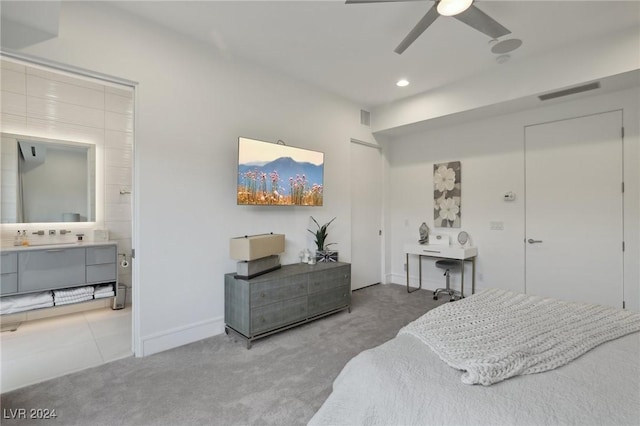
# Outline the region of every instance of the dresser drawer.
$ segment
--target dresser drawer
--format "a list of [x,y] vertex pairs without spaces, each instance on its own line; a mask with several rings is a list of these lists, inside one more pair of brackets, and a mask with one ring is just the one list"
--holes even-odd
[[4,295],[7,294],[12,294],[17,292],[17,273],[4,273],[0,275],[0,294]]
[[269,281],[253,284],[251,286],[251,307],[257,307],[306,295],[307,293],[307,275],[298,275],[275,281]]
[[305,320],[307,315],[307,297],[300,297],[295,299],[275,303],[256,308],[251,310],[251,334],[254,335],[294,323],[298,321]]
[[23,292],[39,290],[46,290],[56,288],[77,286],[85,283],[85,248],[73,248],[71,249],[54,249],[22,252],[18,254],[18,269],[19,291]]
[[17,272],[17,253],[13,252],[3,253],[0,256],[1,261],[0,268],[0,273],[4,274],[9,273],[13,273]]
[[309,294],[325,291],[334,288],[350,285],[350,265],[346,265],[341,267],[310,275],[309,282]]
[[350,285],[346,285],[341,287],[336,288],[326,291],[314,294],[309,296],[308,305],[308,315],[310,317],[350,305],[351,295]]
[[115,281],[117,274],[117,267],[115,263],[110,264],[90,265],[86,266],[86,282],[90,284],[91,283],[95,283],[111,281]]
[[86,264],[89,265],[116,263],[117,253],[116,246],[102,246],[98,247],[86,247]]

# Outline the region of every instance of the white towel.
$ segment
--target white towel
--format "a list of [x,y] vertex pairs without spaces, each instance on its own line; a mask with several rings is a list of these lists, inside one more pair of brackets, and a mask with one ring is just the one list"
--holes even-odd
[[29,309],[27,310],[36,309],[49,307],[53,307],[54,305],[53,301],[49,301],[51,302],[47,302],[41,303],[37,305],[33,305],[27,308]]
[[92,297],[94,296],[86,294],[88,295],[80,295],[64,297],[59,297],[55,298],[55,303],[62,302],[69,302],[80,301],[90,299],[94,298]]
[[113,286],[109,284],[109,285],[96,286],[94,291],[94,295],[110,293],[113,293]]
[[77,303],[85,301],[93,300],[93,296],[89,295],[87,295],[77,299],[75,299],[58,301],[58,300],[55,301],[55,305],[57,306],[70,304]]
[[70,289],[58,290],[53,291],[55,298],[72,296],[81,295],[93,295],[94,290],[94,286],[85,286],[87,287],[82,287]]
[[57,293],[61,295],[77,295],[92,294],[94,290],[94,286],[84,286],[86,287],[81,287],[73,288],[58,290],[54,290],[54,293]]
[[51,301],[29,306],[25,306],[13,307],[9,309],[6,309],[6,311],[3,309],[1,313],[2,315],[9,314],[17,313],[41,308],[52,307],[54,306],[53,301]]
[[108,293],[104,293],[96,294],[94,295],[95,299],[106,298],[110,297],[114,297],[115,296],[115,292],[112,291]]
[[23,306],[13,306],[9,308],[3,308],[0,312],[1,315],[10,314],[14,314],[20,312],[29,311],[33,309],[48,308],[53,306],[53,301],[47,302],[37,303],[33,305]]
[[0,314],[5,314],[17,312],[23,312],[21,311],[32,309],[33,306],[38,306],[44,303],[53,303],[53,298],[50,291],[44,291],[46,292],[41,292],[12,296],[7,296],[0,298]]

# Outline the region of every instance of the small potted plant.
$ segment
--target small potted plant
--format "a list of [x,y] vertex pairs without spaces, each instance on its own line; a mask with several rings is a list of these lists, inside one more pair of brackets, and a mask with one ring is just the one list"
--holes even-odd
[[329,246],[336,243],[326,243],[328,233],[327,229],[332,222],[337,218],[335,217],[328,222],[321,226],[311,215],[311,218],[317,227],[317,231],[308,230],[311,234],[315,236],[315,242],[317,247],[316,256],[316,262],[338,262],[338,251],[328,250]]

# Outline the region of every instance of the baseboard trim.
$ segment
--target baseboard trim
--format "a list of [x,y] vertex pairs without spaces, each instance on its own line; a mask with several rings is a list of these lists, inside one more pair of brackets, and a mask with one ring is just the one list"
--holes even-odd
[[[439,282],[431,281],[427,279],[423,275],[422,284],[422,289],[430,290],[432,291],[437,288],[443,287],[444,282]],[[406,275],[394,274],[388,274],[388,278],[389,282],[406,286],[407,282]],[[415,288],[419,287],[419,278],[416,276],[409,276],[409,286]]]
[[352,290],[352,292],[358,291],[364,289],[369,288],[373,286],[376,286],[382,284],[379,282],[377,283],[376,283],[368,285]]
[[224,333],[224,317],[219,317],[174,328],[161,332],[141,337],[142,347],[142,357],[161,352],[191,343],[220,334]]

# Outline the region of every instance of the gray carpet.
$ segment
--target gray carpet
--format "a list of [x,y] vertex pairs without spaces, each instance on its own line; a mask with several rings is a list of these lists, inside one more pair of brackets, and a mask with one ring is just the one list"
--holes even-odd
[[[377,285],[353,292],[351,313],[342,312],[255,342],[251,350],[247,350],[244,343],[223,334],[145,358],[128,358],[3,394],[0,399],[3,415],[2,424],[93,425],[167,425],[184,424],[233,425],[264,424],[287,425],[306,424],[331,392],[332,382],[347,362],[360,351],[377,346],[394,337],[400,328],[442,302],[432,301],[432,291],[421,290],[409,295],[403,285]],[[8,412],[21,408],[55,409],[58,418],[52,420],[8,420]]]

